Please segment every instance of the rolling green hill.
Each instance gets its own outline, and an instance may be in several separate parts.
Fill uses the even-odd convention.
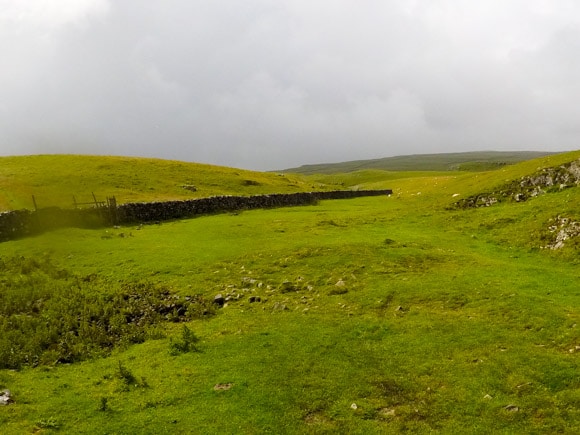
[[[506,165],[554,154],[547,152],[521,151],[507,152],[488,151],[482,152],[445,153],[398,156],[378,159],[362,160],[337,163],[306,165],[296,168],[287,169],[282,172],[305,174],[327,174],[342,173],[363,170],[371,170],[375,169],[391,171],[482,171],[496,169]]]
[[[0,211],[26,208],[33,209],[32,194],[36,199],[38,207],[58,206],[63,207],[73,207],[73,195],[79,203],[93,202],[93,192],[99,201],[114,195],[119,203],[147,201],[178,200],[219,195],[247,195],[269,193],[289,193],[324,188],[307,182],[303,177],[290,174],[282,175],[185,162],[142,158],[71,155],[34,155],[35,156],[0,157]]]

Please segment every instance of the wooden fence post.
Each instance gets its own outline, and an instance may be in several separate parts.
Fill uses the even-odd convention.
[[[107,197],[107,203],[111,222],[114,226],[118,224],[117,211],[117,206],[116,199],[113,195],[113,197]]]

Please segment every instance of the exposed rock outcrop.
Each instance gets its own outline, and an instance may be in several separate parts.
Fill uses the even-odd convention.
[[[488,207],[499,202],[511,201],[516,202],[522,202],[547,192],[558,191],[571,187],[580,185],[580,159],[566,164],[555,167],[541,169],[537,172],[506,184],[491,192],[487,192],[471,196],[453,203],[455,207],[461,208]]]
[[[565,242],[580,236],[580,222],[568,217],[560,216],[560,215],[555,218],[551,219],[550,225],[548,229],[549,234],[547,238],[548,243],[541,248],[556,250],[565,246]]]

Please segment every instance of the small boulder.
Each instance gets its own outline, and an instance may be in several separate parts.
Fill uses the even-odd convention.
[[[285,311],[290,309],[286,306],[286,305],[276,302],[273,307],[273,311]]]
[[[214,298],[214,304],[219,305],[217,306],[223,307],[225,303],[225,299],[222,294],[217,294]]]
[[[214,391],[225,391],[230,390],[233,386],[235,384],[231,383],[219,383],[214,386]]]
[[[383,408],[379,410],[379,415],[391,417],[396,415],[396,410],[393,408]]]
[[[295,292],[299,290],[299,288],[291,282],[286,280],[286,281],[283,282],[280,287],[281,292],[284,293]]]
[[[2,390],[4,391],[0,391],[0,406],[7,405],[13,402],[13,401],[10,390]]]

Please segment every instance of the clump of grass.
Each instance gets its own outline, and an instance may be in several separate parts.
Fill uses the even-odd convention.
[[[198,349],[197,344],[200,340],[198,336],[185,325],[183,325],[181,336],[181,340],[176,340],[170,339],[170,354],[175,356],[179,354],[193,352],[199,352],[199,347]]]
[[[36,427],[39,429],[59,429],[60,425],[60,424],[54,417],[50,417],[46,419],[41,419],[36,422]]]
[[[100,403],[98,409],[98,410],[102,412],[106,412],[109,411],[108,398],[106,397],[101,397],[100,399]]]
[[[120,380],[122,384],[118,391],[124,392],[128,391],[130,387],[139,388],[149,388],[149,385],[145,377],[137,378],[130,369],[129,369],[119,360],[117,372],[115,377]],[[103,405],[103,401],[101,398],[101,405]]]
[[[137,385],[138,383],[137,379],[131,371],[124,365],[119,360],[118,364],[118,368],[117,377],[121,380],[122,380],[125,385]]]

